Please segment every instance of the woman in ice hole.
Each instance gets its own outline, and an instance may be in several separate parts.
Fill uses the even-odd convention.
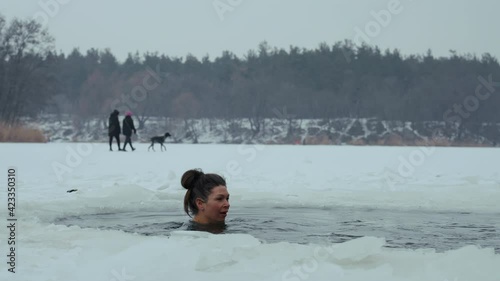
[[[190,230],[208,231],[214,233],[222,233],[226,227],[225,220],[230,206],[229,201],[229,195],[226,184],[225,179],[219,175],[211,173],[206,174],[198,169],[193,169],[185,172],[181,179],[182,186],[187,189],[184,199],[184,210],[192,219],[188,228]]]

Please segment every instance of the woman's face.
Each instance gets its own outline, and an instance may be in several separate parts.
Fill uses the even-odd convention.
[[[208,223],[223,223],[226,217],[230,206],[229,201],[229,194],[225,186],[220,185],[213,188],[207,199],[207,201],[200,204],[199,209],[196,220],[201,223],[207,224]]]

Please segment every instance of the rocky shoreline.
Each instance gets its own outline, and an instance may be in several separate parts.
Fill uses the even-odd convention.
[[[453,146],[476,147],[495,147],[500,145],[500,124],[478,123],[470,123],[462,124],[439,121],[417,122],[389,121],[374,119],[353,119],[349,118],[331,119],[263,119],[259,120],[239,119],[189,119],[151,118],[138,130],[138,135],[134,137],[136,142],[149,142],[150,137],[170,132],[173,137],[167,142],[180,143],[271,144],[329,145],[370,145],[393,146]],[[82,122],[76,122],[70,118],[56,118],[51,116],[34,120],[25,120],[25,124],[29,127],[41,130],[49,142],[107,142],[106,118],[98,118]]]

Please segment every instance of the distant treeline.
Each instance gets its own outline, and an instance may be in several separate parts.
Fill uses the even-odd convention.
[[[130,54],[124,62],[119,62],[110,50],[91,49],[84,53],[75,48],[69,55],[54,51],[54,39],[35,22],[28,20],[14,20],[9,23],[0,15],[0,119],[8,123],[16,122],[21,116],[35,116],[40,113],[70,114],[81,122],[99,116],[105,118],[114,109],[133,111],[142,123],[150,116],[160,116],[182,118],[248,118],[257,128],[264,118],[322,118],[327,119],[343,117],[358,118],[378,118],[383,120],[473,122],[500,122],[500,67],[497,59],[489,54],[480,55],[458,54],[450,49],[450,57],[434,57],[430,50],[425,54],[404,56],[397,50],[381,50],[375,46],[353,44],[349,41],[339,42],[333,45],[321,44],[315,49],[306,49],[292,46],[287,49],[274,48],[264,42],[241,58],[226,50],[217,58],[204,57],[200,59],[190,55],[182,58],[155,53]]]

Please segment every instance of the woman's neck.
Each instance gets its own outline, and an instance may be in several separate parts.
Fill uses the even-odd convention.
[[[193,219],[193,221],[199,224],[209,224],[208,220],[206,218],[199,215],[196,215]]]
[[[194,216],[193,221],[197,223],[197,224],[208,225],[224,225],[225,223],[224,221],[220,222],[217,222],[211,221],[204,216],[199,215],[195,215],[197,216]]]
[[[225,222],[214,222],[216,223],[205,222],[202,218],[200,221],[200,217],[195,216],[192,221],[193,223],[193,230],[202,231],[206,231],[215,234],[219,234],[224,232],[226,228]]]

